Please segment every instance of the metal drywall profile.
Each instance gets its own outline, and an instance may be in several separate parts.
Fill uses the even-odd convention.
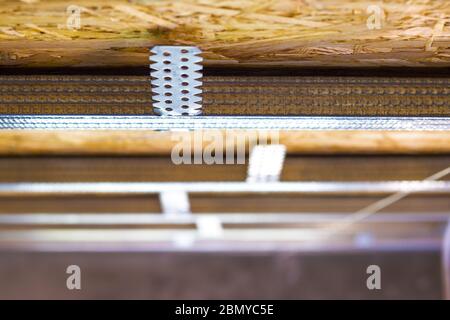
[[[290,116],[199,116],[192,117],[186,116],[172,116],[168,117],[154,116],[93,116],[87,115],[83,116],[53,115],[44,116],[0,115],[0,129],[9,130],[131,130],[178,130],[213,129],[278,130],[355,131],[365,130],[370,131],[450,131],[450,119],[445,117],[366,117]]]

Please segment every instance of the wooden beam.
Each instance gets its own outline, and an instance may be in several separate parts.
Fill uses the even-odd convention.
[[[0,155],[84,154],[147,155],[169,155],[173,147],[180,141],[174,140],[171,132],[146,131],[71,131],[5,130],[0,132]],[[410,131],[406,132],[390,131],[281,131],[279,135],[279,142],[286,145],[288,153],[295,154],[337,154],[341,153],[364,154],[417,154],[424,153],[443,154],[450,153],[450,132],[432,132]],[[192,133],[187,132],[183,135],[189,135],[193,142]],[[242,132],[242,134],[247,136],[249,132]]]
[[[28,157],[18,156],[14,157],[0,157],[0,183],[55,182],[145,182],[151,181],[155,182],[242,181],[246,180],[248,160],[245,164],[213,165],[206,164],[194,165],[175,165],[169,156],[50,156]],[[450,166],[450,155],[422,155],[418,156],[392,155],[330,155],[291,155],[286,157],[280,181],[383,181],[422,180]],[[450,175],[441,179],[450,181]]]

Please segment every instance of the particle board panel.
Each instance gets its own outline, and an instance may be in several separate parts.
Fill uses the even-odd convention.
[[[288,66],[301,67],[350,66],[389,66],[406,67],[449,66],[449,31],[446,19],[450,11],[447,1],[432,0],[418,3],[411,3],[405,0],[386,0],[374,7],[372,2],[365,0],[347,1],[343,4],[340,0],[306,1],[285,0],[261,5],[258,0],[240,2],[218,1],[174,1],[118,0],[103,2],[92,0],[78,0],[80,26],[74,29],[74,16],[67,12],[69,4],[64,0],[22,2],[2,0],[0,39],[1,65],[10,67],[63,66],[77,67],[84,66],[142,66],[148,64],[148,48],[156,44],[169,44],[196,45],[203,49],[207,65],[220,66],[263,66],[267,67]]]

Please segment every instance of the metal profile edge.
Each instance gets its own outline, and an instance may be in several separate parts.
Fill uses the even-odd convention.
[[[83,116],[58,116],[54,115],[42,116],[2,115],[0,119],[0,130],[28,130],[32,129],[43,130],[178,130],[215,129],[268,130],[301,130],[334,131],[349,130],[386,131],[450,131],[450,117],[325,117],[319,116],[315,117],[301,116],[228,116],[224,117],[210,116],[199,116],[193,117],[175,116],[171,117],[157,116],[93,116],[89,115]]]
[[[176,218],[159,213],[113,213],[34,213],[0,214],[0,225],[71,225],[75,226],[92,225],[146,225],[166,223],[173,225],[179,225],[195,223],[198,216],[213,216],[219,218],[222,223],[227,224],[254,224],[297,223],[306,224],[335,223],[348,216],[348,213],[333,212],[319,213],[278,213],[278,212],[261,214],[252,212],[232,213],[206,213],[181,215],[177,215]],[[389,223],[399,224],[410,223],[446,223],[449,218],[448,214],[443,213],[439,214],[403,213],[383,213],[383,215],[373,216],[367,218],[364,223],[376,224]]]
[[[325,193],[329,194],[344,193],[392,193],[396,192],[413,193],[436,193],[445,194],[450,193],[450,181],[387,181],[385,182],[271,182],[259,183],[237,182],[174,182],[163,183],[157,182],[101,182],[79,183],[0,183],[0,196],[31,194],[143,194],[156,194],[169,191],[181,191],[191,193]]]

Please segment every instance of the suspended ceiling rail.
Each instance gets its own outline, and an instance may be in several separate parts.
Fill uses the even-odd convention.
[[[175,117],[145,116],[73,116],[63,115],[41,116],[3,115],[0,119],[0,129],[27,130],[31,129],[46,130],[179,130],[210,129],[236,129],[285,130],[317,130],[321,131],[340,130],[398,131],[450,131],[450,118],[446,117],[334,117],[272,116],[233,116],[219,117],[215,116]]]
[[[450,193],[450,181],[391,181],[387,182],[271,182],[259,183],[237,182],[190,182],[180,183],[136,182],[131,183],[123,182],[65,183],[0,183],[0,196],[22,195],[63,194],[151,194],[164,192],[179,191],[191,193],[306,193],[329,194],[354,193],[358,194],[377,193],[393,193],[397,192],[414,193],[436,193],[445,194]]]
[[[316,225],[330,223],[335,223],[348,216],[348,213],[284,213],[280,212],[272,213],[243,213],[213,213],[168,215],[149,213],[127,213],[123,214],[111,213],[112,214],[104,213],[99,214],[91,213],[73,213],[69,214],[65,213],[57,214],[38,213],[4,214],[0,214],[0,225],[23,225],[36,226],[40,225],[53,226],[89,226],[96,225],[103,226],[108,225],[112,226],[117,225],[123,226],[132,225],[151,225],[166,224],[175,225],[195,224],[199,218],[212,217],[219,219],[221,223],[229,225],[237,224],[241,225],[256,224],[260,225],[267,224],[281,224],[288,225],[293,224]],[[381,215],[373,215],[364,220],[363,223],[378,224],[402,224],[415,223],[419,224],[436,223],[446,223],[450,218],[450,211],[449,213],[431,214],[412,213],[408,214],[384,213]]]

